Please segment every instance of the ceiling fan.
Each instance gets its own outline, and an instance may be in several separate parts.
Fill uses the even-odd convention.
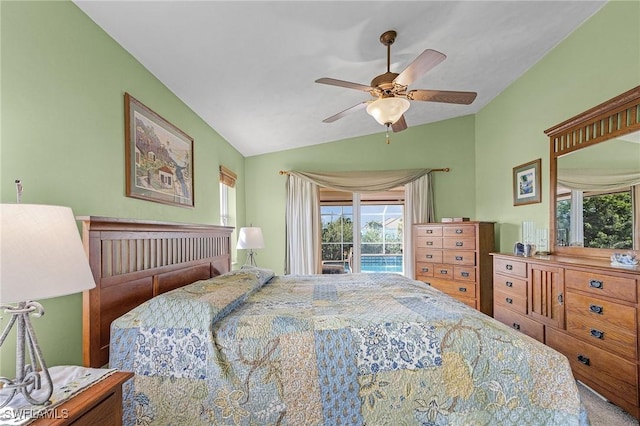
[[[407,126],[404,116],[410,105],[410,100],[461,104],[469,105],[475,100],[477,93],[471,92],[432,90],[424,90],[420,89],[408,90],[408,86],[425,73],[433,68],[446,59],[446,55],[437,51],[430,49],[425,50],[399,74],[390,71],[391,46],[395,41],[397,34],[393,29],[383,33],[380,37],[380,42],[387,47],[387,72],[375,77],[369,86],[331,78],[317,78],[316,83],[326,84],[369,92],[374,99],[362,102],[344,110],[323,120],[326,123],[331,123],[354,111],[364,108],[381,124],[387,126],[387,143],[389,126],[395,132],[405,130]]]

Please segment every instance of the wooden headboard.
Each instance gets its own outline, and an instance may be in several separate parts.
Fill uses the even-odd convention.
[[[231,266],[230,243],[231,227],[122,219],[90,216],[77,218],[82,224],[82,238],[97,287],[83,293],[83,366],[98,368],[107,365],[109,357],[110,325],[112,321],[152,297],[199,280],[213,277],[229,271]]]

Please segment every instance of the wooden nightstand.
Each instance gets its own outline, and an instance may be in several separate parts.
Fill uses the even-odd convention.
[[[116,372],[84,390],[60,405],[51,409],[51,418],[39,418],[28,425],[48,426],[53,425],[60,426],[65,425],[118,426],[122,425],[122,384],[132,377],[134,373],[124,372]]]

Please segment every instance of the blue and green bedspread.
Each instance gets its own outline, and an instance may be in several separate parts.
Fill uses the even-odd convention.
[[[166,293],[146,302],[112,323],[109,367],[135,372],[134,380],[125,389],[124,421],[126,425],[372,425],[584,425],[588,423],[568,361],[563,355],[424,284],[395,274],[351,274],[307,276],[274,276],[270,270],[239,270]]]

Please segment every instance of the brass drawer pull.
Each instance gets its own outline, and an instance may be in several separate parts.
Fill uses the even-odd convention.
[[[440,274],[446,275],[447,273],[448,275],[448,271],[446,270],[440,270]]]
[[[603,338],[604,340],[604,332],[596,329],[591,329],[590,333],[592,337],[594,337],[602,340]]]
[[[589,286],[593,288],[602,289],[603,287],[603,282],[598,280],[593,279],[589,281]]]
[[[463,230],[461,229],[456,229],[455,232],[457,234],[462,234],[463,232]]]
[[[510,304],[513,304],[513,299],[507,297],[506,299],[505,297],[505,301]]]
[[[590,359],[586,356],[580,354],[578,355],[577,356],[577,360],[581,363],[588,366],[590,365]]]
[[[461,272],[461,276],[464,277],[469,277],[469,273],[467,272]]]
[[[459,291],[462,292],[466,292],[467,290],[467,289],[463,287],[459,287]]]
[[[516,323],[513,323],[512,326],[514,329],[519,330],[520,330],[520,324]]]
[[[508,281],[506,281],[505,284],[507,287],[511,288],[513,287],[513,283]]]
[[[457,261],[461,261],[463,260],[463,256],[455,256],[455,260]]]
[[[505,264],[505,268],[510,271],[514,268],[513,267],[511,264],[507,264],[506,266]]]
[[[603,308],[604,307],[593,304],[591,304],[589,308],[590,311],[594,313],[602,315],[603,313]]]
[[[458,241],[454,244],[458,247],[462,247],[463,246],[463,242],[459,241]]]

